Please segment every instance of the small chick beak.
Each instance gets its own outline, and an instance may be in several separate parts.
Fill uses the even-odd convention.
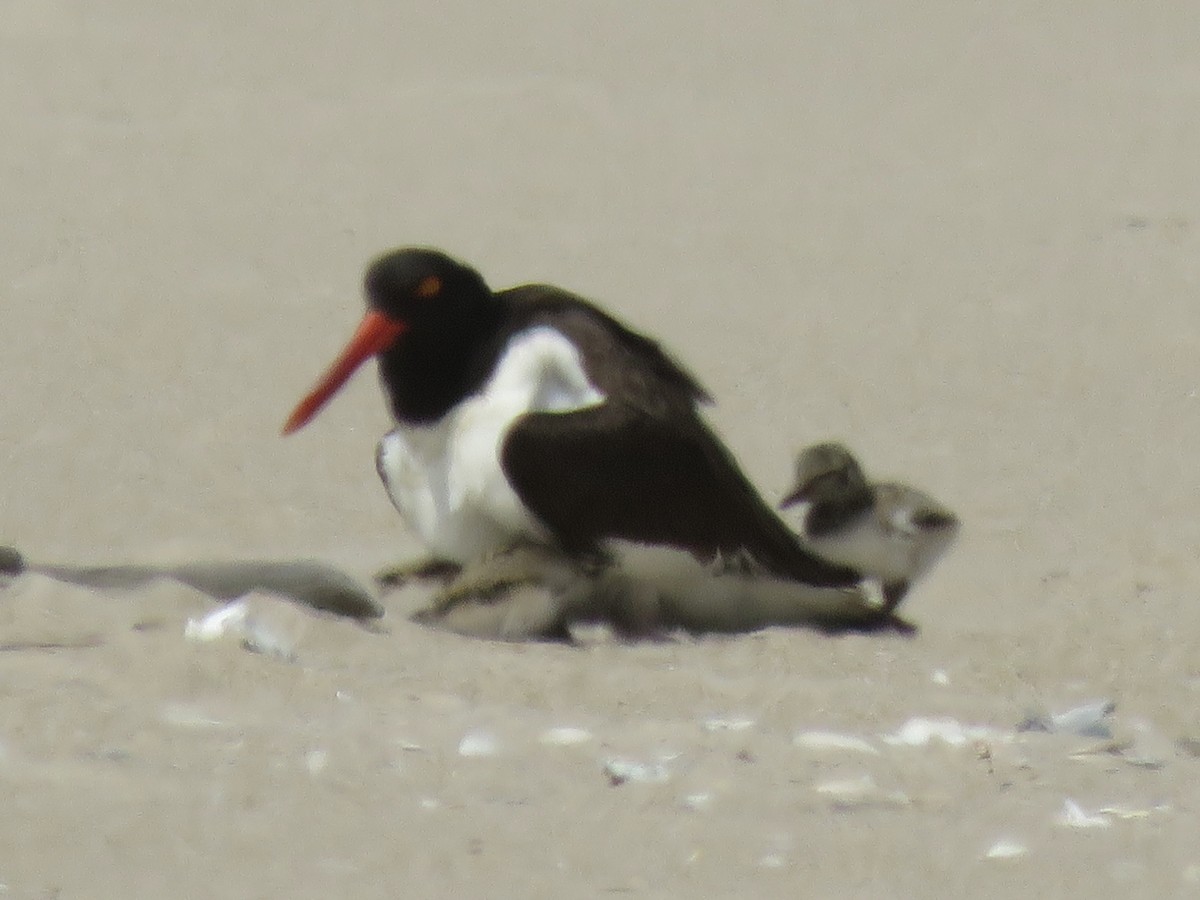
[[[786,509],[808,499],[805,487],[799,486],[778,503],[778,509]]]

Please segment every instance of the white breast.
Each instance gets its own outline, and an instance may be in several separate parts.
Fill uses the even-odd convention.
[[[399,426],[382,439],[377,450],[377,468],[395,507],[435,556],[466,563],[520,539],[548,542],[551,537],[509,486],[500,464],[500,449],[508,430],[519,416],[532,411],[566,412],[598,404],[605,398],[587,379],[577,350],[560,332],[540,326],[515,335],[482,389],[458,404],[440,420],[427,426]]]
[[[912,520],[921,507],[914,505],[923,495],[916,496],[895,498],[888,496],[838,531],[819,536],[802,533],[803,541],[823,558],[888,582],[899,581],[911,582],[923,575],[948,548],[954,537],[955,528],[922,530]],[[808,504],[797,508],[800,516],[805,514]]]

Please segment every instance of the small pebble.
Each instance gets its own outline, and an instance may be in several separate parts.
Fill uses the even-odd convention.
[[[948,674],[943,669],[938,669],[933,672],[931,676],[931,682],[938,685],[943,686],[949,685],[950,681]]]
[[[25,570],[26,564],[21,554],[14,548],[6,546],[0,546],[0,574],[5,575],[16,575],[20,574]]]

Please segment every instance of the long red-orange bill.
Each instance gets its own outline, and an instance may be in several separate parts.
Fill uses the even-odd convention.
[[[407,330],[407,324],[393,319],[378,311],[370,310],[365,316],[351,339],[338,357],[321,377],[315,386],[296,407],[283,427],[282,434],[288,435],[298,430],[308,423],[343,385],[364,361],[388,347]]]

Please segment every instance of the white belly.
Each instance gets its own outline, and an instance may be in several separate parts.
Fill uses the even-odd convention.
[[[377,468],[394,506],[435,556],[464,563],[523,539],[544,543],[553,540],[544,527],[520,501],[501,470],[500,453],[504,438],[515,419],[531,411],[565,412],[602,403],[605,397],[587,380],[578,352],[568,340],[555,330],[539,326],[515,336],[481,391],[465,399],[435,423],[418,426],[401,425],[381,439],[377,452]]]
[[[808,538],[806,542],[821,556],[832,562],[852,568],[867,575],[882,579],[885,583],[914,580],[921,572],[921,536],[889,528],[873,517],[867,517],[858,527],[818,538]]]

